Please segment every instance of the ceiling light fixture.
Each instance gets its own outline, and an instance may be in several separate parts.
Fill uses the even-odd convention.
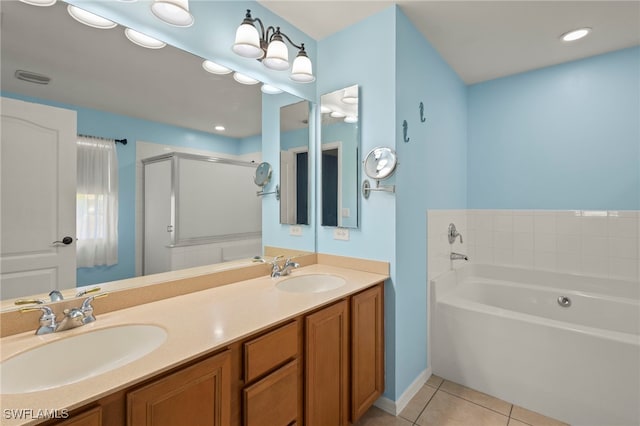
[[[19,0],[22,2],[29,5],[45,7],[54,5],[56,2],[56,0]]]
[[[242,84],[249,85],[253,85],[259,83],[259,81],[240,73],[236,72],[235,72],[233,76],[234,80]]]
[[[344,122],[346,123],[353,124],[358,122],[358,118],[355,116],[348,116],[344,118]]]
[[[268,84],[263,84],[261,88],[261,91],[266,94],[279,94],[283,92],[282,90],[278,88]]]
[[[68,5],[67,10],[70,16],[74,18],[77,21],[81,23],[94,28],[103,29],[110,29],[116,27],[117,23],[72,5]]]
[[[587,27],[583,27],[585,28],[581,28],[570,31],[565,33],[560,36],[563,41],[569,42],[578,40],[586,36],[591,32],[591,28]]]
[[[154,15],[161,20],[171,25],[181,27],[188,27],[194,24],[194,17],[189,11],[189,5],[188,0],[154,0],[151,6],[151,10]]]
[[[265,67],[275,70],[287,70],[290,66],[288,58],[288,49],[284,41],[285,40],[294,47],[298,49],[298,53],[292,64],[290,78],[295,82],[308,83],[316,81],[312,71],[312,64],[306,53],[303,42],[299,45],[293,43],[289,37],[280,31],[280,27],[267,26],[266,30],[260,18],[252,18],[251,12],[248,8],[245,17],[236,32],[235,44],[231,47],[235,53],[243,57],[261,60]],[[260,28],[260,35],[254,23],[259,22]]]
[[[226,67],[209,60],[204,60],[202,64],[202,67],[208,72],[221,75],[228,74],[232,72],[232,70]]]
[[[345,118],[346,116],[346,114],[340,111],[334,111],[330,113],[330,116],[334,118]]]
[[[224,131],[227,129],[223,126],[221,125],[217,125],[213,128],[217,131]]]
[[[128,39],[135,44],[140,46],[151,49],[159,49],[165,47],[166,43],[142,33],[128,28],[125,29],[125,34]]]

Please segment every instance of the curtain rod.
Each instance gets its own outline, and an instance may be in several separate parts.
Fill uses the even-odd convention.
[[[127,145],[128,142],[126,138],[122,139],[113,139],[100,137],[88,135],[80,134],[77,135],[80,137],[85,137],[98,139],[105,140],[112,140],[116,143],[119,143],[123,145]]]

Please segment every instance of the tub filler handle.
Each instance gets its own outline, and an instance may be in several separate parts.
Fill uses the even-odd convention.
[[[562,307],[567,308],[571,306],[571,302],[572,303],[570,298],[565,296],[559,296],[557,300],[558,304]]]

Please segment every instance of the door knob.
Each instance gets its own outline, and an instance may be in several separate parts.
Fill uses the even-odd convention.
[[[61,241],[55,241],[51,244],[62,244],[67,245],[71,244],[74,240],[73,238],[69,236],[65,236]]]

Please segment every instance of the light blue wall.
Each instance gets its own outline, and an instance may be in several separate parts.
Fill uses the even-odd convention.
[[[469,111],[468,208],[551,209],[640,209],[640,48],[636,47],[478,84],[468,87]]]
[[[101,283],[135,276],[135,241],[136,231],[135,227],[136,155],[136,141],[141,141],[193,148],[237,155],[250,149],[254,149],[259,141],[259,136],[239,141],[235,139],[116,114],[3,92],[2,96],[69,109],[77,111],[77,133],[100,137],[119,139],[127,138],[128,142],[126,146],[117,143],[119,178],[118,264],[106,267],[78,268],[76,277],[78,286]]]
[[[336,34],[318,42],[318,96],[355,84],[359,84],[361,152],[367,152],[376,146],[384,145],[395,149],[395,63],[381,58],[395,58],[395,7],[391,7]],[[317,226],[317,248],[319,253],[327,253],[386,261],[391,263],[391,280],[386,283],[385,292],[386,385],[385,396],[395,400],[396,389],[395,376],[396,364],[395,339],[396,330],[395,321],[396,312],[395,299],[395,226],[396,204],[394,195],[379,192],[361,203],[361,223],[359,229],[350,231],[350,241],[333,240],[333,228]],[[375,46],[375,54],[371,54],[371,50],[362,47]],[[319,154],[320,148],[317,144],[316,149]],[[320,206],[315,211],[319,215]]]
[[[467,106],[465,85],[403,13],[399,9],[397,17],[396,85],[397,89],[396,134],[399,163],[396,178],[396,336],[397,367],[396,373],[397,398],[428,366],[427,353],[427,238],[426,209],[458,209],[466,207]],[[402,120],[407,120],[409,143],[403,142]],[[426,122],[420,122],[419,103],[424,103]]]

